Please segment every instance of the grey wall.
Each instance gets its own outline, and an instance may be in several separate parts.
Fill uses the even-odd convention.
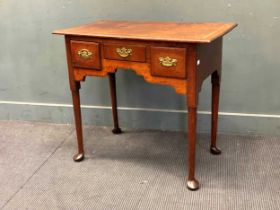
[[[86,23],[101,19],[147,20],[172,21],[230,21],[239,23],[239,27],[225,37],[224,42],[224,53],[220,111],[227,115],[220,115],[220,132],[229,133],[253,133],[280,134],[280,96],[279,92],[280,64],[279,54],[280,44],[279,38],[280,30],[280,5],[278,0],[263,1],[259,0],[251,1],[245,1],[237,0],[233,1],[175,0],[170,1],[160,0],[141,1],[137,0],[85,0],[81,1],[61,0],[50,0],[46,1],[28,0],[23,1],[13,0],[0,0],[0,118],[6,119],[30,120],[63,123],[72,123],[72,109],[63,104],[71,104],[70,92],[68,86],[64,42],[63,37],[51,35],[52,30]],[[174,113],[167,110],[185,110],[185,97],[176,94],[171,88],[149,84],[132,72],[119,71],[117,75],[119,106],[123,107],[152,108],[157,110],[120,110],[120,121],[124,127],[179,130],[184,130],[186,125],[185,113]],[[111,125],[111,119],[110,110],[105,107],[110,105],[106,78],[88,78],[86,83],[83,83],[81,92],[82,104],[96,106],[101,106],[83,109],[84,122],[88,124],[105,125]],[[200,110],[205,111],[210,110],[210,83],[207,79],[200,94]],[[208,114],[199,115],[199,131],[208,131],[210,119]],[[251,116],[240,116],[239,113],[254,114]],[[257,114],[266,114],[272,116],[261,116]],[[165,109],[163,113],[158,109]],[[226,114],[237,113],[232,116]]]

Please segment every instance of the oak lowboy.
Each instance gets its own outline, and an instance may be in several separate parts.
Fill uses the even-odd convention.
[[[198,99],[198,95],[203,81],[210,75],[212,79],[212,121],[210,151],[213,155],[222,153],[216,146],[219,96],[221,72],[222,52],[222,37],[228,32],[238,25],[234,23],[184,23],[158,22],[118,21],[102,20],[94,23],[77,27],[55,31],[54,34],[60,34],[65,35],[66,48],[68,65],[68,72],[73,101],[78,147],[78,152],[74,157],[74,161],[80,161],[84,158],[84,154],[79,92],[81,82],[88,76],[108,77],[110,86],[114,126],[113,133],[118,134],[122,132],[118,123],[117,103],[116,90],[115,73],[119,68],[134,71],[148,82],[157,84],[166,85],[173,87],[177,93],[186,95],[188,111],[188,164],[189,170],[187,183],[187,187],[191,190],[197,190],[199,187],[199,183],[195,178],[195,161],[196,127]]]

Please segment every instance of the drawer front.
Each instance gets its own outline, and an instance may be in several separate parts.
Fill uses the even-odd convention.
[[[100,50],[99,43],[91,42],[77,41],[73,41],[72,39],[71,44],[71,51],[72,63],[74,67],[86,68],[95,69],[101,69],[100,54]]]
[[[144,62],[146,62],[146,47],[144,46],[139,45],[115,44],[105,44],[103,45],[104,57],[106,59],[123,60],[127,61]]]
[[[160,47],[151,47],[151,74],[154,76],[170,77],[174,78],[178,78],[182,79],[186,78],[186,49],[184,48],[161,47]]]

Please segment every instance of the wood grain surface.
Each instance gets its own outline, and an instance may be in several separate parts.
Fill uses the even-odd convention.
[[[238,25],[235,23],[191,23],[159,22],[126,21],[99,20],[93,23],[88,24],[76,27],[65,29],[57,30],[53,32],[54,34],[71,35],[82,36],[115,38],[124,39],[144,40],[167,41],[184,42],[207,43],[211,42],[217,38],[223,36]]]

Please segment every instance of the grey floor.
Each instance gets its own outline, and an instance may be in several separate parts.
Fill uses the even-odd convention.
[[[194,192],[187,191],[185,183],[186,169],[186,142],[184,132],[141,131],[129,130],[121,135],[114,135],[110,132],[110,128],[94,127],[86,127],[84,133],[86,153],[86,158],[83,162],[75,163],[70,159],[76,149],[74,127],[67,125],[61,125],[8,121],[0,121],[0,209],[7,209],[99,209],[105,210],[118,209],[222,209],[265,209],[280,210],[280,139],[276,137],[224,135],[219,135],[219,144],[223,151],[222,156],[213,156],[208,153],[209,134],[199,134],[197,153],[197,177],[201,183],[201,190]]]

